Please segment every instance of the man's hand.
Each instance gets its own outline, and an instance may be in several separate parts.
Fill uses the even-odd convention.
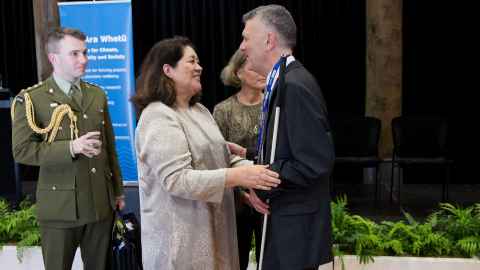
[[[239,156],[246,159],[247,149],[235,143],[231,142],[227,142],[228,149],[229,149],[232,154]]]
[[[121,210],[125,207],[125,202],[123,194],[122,196],[116,197],[116,209]]]
[[[101,147],[102,143],[99,138],[100,138],[100,132],[98,131],[92,131],[94,132],[89,132],[86,134],[72,141],[72,148],[73,154],[82,154],[88,157],[89,158],[91,158],[100,154],[101,152]]]
[[[251,204],[249,199],[249,195],[247,191],[242,189],[240,192],[240,199],[241,203],[245,204],[252,208],[253,208],[252,204]]]
[[[245,195],[250,203],[254,209],[260,213],[265,214],[270,214],[269,207],[269,205],[260,200],[253,189],[250,188],[249,190],[249,194],[245,193]]]

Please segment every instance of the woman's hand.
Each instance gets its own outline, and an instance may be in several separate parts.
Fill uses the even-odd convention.
[[[246,159],[247,149],[235,143],[231,142],[227,142],[227,146],[230,152],[235,155],[239,156]]]
[[[227,169],[226,180],[226,187],[230,187],[241,186],[247,188],[257,189],[264,190],[269,190],[273,187],[277,187],[281,182],[278,173],[268,169],[268,165],[252,165],[250,166],[245,166]]]

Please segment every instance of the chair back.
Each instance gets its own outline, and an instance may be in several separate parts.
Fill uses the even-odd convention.
[[[381,121],[375,117],[359,116],[337,116],[331,118],[331,123],[336,155],[338,157],[359,157],[378,156],[378,144],[380,136],[381,126]]]
[[[447,144],[447,131],[448,127],[446,119],[438,117],[411,117],[401,116],[393,119],[392,122],[392,131],[394,147],[394,154],[398,157],[436,158],[441,157],[445,157],[447,153],[446,142]]]

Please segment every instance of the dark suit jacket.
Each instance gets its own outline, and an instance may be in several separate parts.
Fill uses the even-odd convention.
[[[275,107],[281,102],[280,114],[275,159],[270,168],[279,173],[282,183],[279,187],[267,192],[258,191],[258,195],[263,199],[270,199],[271,214],[268,223],[263,265],[263,270],[283,270],[317,269],[319,265],[332,261],[331,249],[332,245],[329,182],[329,178],[332,171],[335,157],[333,143],[329,130],[326,105],[320,89],[315,79],[297,60],[287,66],[284,79],[276,84],[269,110],[264,156],[265,164],[270,160],[275,112]]]

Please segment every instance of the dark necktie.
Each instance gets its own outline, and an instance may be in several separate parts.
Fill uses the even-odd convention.
[[[71,97],[73,101],[77,103],[77,105],[81,107],[82,103],[82,94],[80,89],[74,84],[72,84],[69,92],[69,96]]]

